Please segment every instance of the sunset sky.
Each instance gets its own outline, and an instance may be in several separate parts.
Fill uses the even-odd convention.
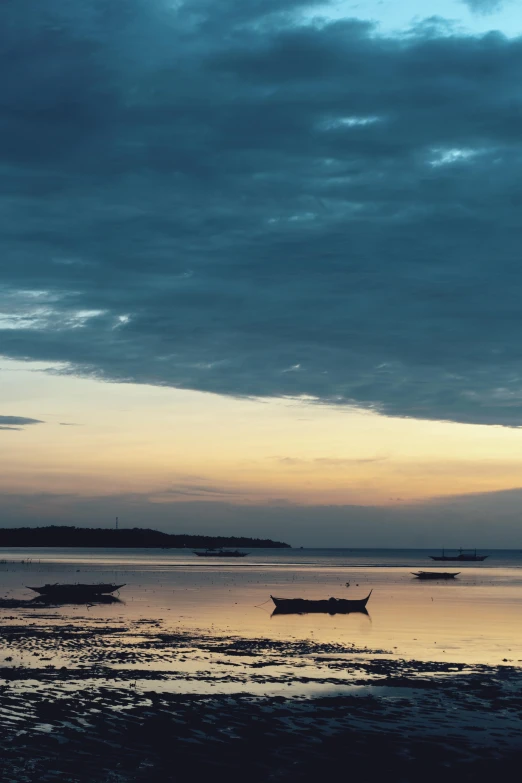
[[[9,78],[1,88],[0,177],[0,526],[64,523],[95,526],[136,525],[174,531],[269,536],[307,546],[522,546],[522,222],[522,96],[522,7],[514,0],[405,0],[311,3],[294,0],[41,0],[0,6],[0,59]]]

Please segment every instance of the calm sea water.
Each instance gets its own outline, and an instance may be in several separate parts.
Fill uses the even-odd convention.
[[[159,618],[169,627],[231,635],[285,639],[311,639],[349,643],[375,651],[417,659],[494,663],[507,662],[519,665],[522,661],[522,550],[481,551],[490,557],[482,563],[435,563],[428,558],[437,550],[323,549],[251,550],[247,557],[235,560],[198,559],[191,550],[11,549],[0,550],[0,597],[29,599],[32,595],[26,586],[54,582],[81,582],[112,581],[126,584],[120,594],[121,604],[91,607],[89,612],[108,622],[113,618]],[[313,615],[273,616],[270,595],[315,598],[360,598],[372,591],[368,615]],[[410,574],[417,569],[441,569],[461,572],[454,582],[421,583]],[[58,612],[72,622],[81,622],[86,608],[65,607]],[[22,623],[30,620],[32,610],[25,609],[15,613]],[[57,609],[39,610],[43,616],[56,617]],[[7,614],[13,616],[13,610],[0,610],[0,617]]]
[[[339,567],[437,567],[436,563],[430,559],[430,555],[440,555],[442,550],[430,549],[401,549],[353,548],[245,549],[240,551],[248,552],[247,557],[235,560],[203,560],[195,556],[192,549],[149,549],[33,548],[0,548],[0,559],[40,561],[44,563],[135,564],[156,566],[171,565],[212,565],[225,563],[244,566],[253,565]],[[478,550],[478,554],[489,556],[483,563],[446,563],[444,567],[460,566],[459,568],[475,567],[490,568],[507,567],[522,568],[522,550]],[[446,554],[456,553],[456,550],[446,550]],[[464,550],[471,553],[475,550]]]

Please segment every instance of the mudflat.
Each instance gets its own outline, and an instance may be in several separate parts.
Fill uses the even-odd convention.
[[[389,781],[432,780],[443,774],[446,780],[484,780],[505,770],[522,758],[522,678],[517,667],[418,662],[395,658],[384,650],[370,651],[342,645],[299,641],[285,642],[166,630],[160,621],[100,622],[91,616],[72,623],[36,614],[30,623],[20,623],[16,617],[4,617],[1,628],[0,715],[3,779],[7,781],[101,781],[204,780],[209,775],[220,775],[219,779],[266,781],[310,781],[343,769],[363,780],[377,780],[384,771]]]

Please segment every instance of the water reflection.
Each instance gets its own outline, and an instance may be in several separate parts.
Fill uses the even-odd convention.
[[[327,609],[310,606],[310,607],[300,611],[291,608],[287,609],[287,608],[276,607],[271,614],[271,617],[279,615],[296,615],[319,614],[326,614],[333,616],[341,614],[344,615],[352,614],[363,615],[371,619],[369,612],[365,609],[347,609],[339,608],[327,610]]]
[[[518,663],[522,656],[522,558],[519,554],[516,567],[486,567],[482,564],[458,564],[462,572],[457,581],[415,580],[409,572],[426,567],[425,562],[411,560],[402,567],[339,568],[332,565],[265,565],[252,562],[250,567],[225,564],[215,567],[180,567],[172,556],[168,569],[163,557],[154,553],[139,555],[147,564],[137,566],[128,552],[93,554],[94,561],[81,566],[71,558],[84,557],[83,553],[60,552],[61,562],[44,562],[43,557],[51,558],[51,553],[38,553],[43,562],[0,564],[0,623],[6,615],[25,611],[28,617],[37,612],[59,615],[80,627],[86,616],[125,622],[162,622],[168,631],[199,629],[218,635],[280,640],[313,638],[324,643],[342,643],[388,650],[407,658],[472,663]],[[122,604],[113,601],[79,605],[41,604],[25,591],[24,584],[70,583],[76,580],[88,583],[127,583]],[[267,600],[269,595],[298,595],[305,599],[313,599],[319,595],[357,596],[369,593],[370,587],[375,588],[367,608],[371,611],[371,621],[353,612],[343,616],[335,606],[335,613],[272,614],[273,606]],[[119,560],[117,568],[96,562],[103,554]]]
[[[74,597],[75,596],[59,598],[61,597],[40,596],[29,601],[27,605],[40,606],[52,606],[75,605],[81,605],[88,606],[92,605],[123,604],[123,600],[111,595],[100,595],[88,597],[82,595]]]
[[[38,596],[30,600],[18,599],[0,599],[0,608],[16,609],[19,608],[32,608],[53,607],[71,605],[75,605],[92,606],[90,605],[125,604],[122,600],[116,597],[109,595],[101,595],[93,597],[87,597],[83,596],[58,598],[54,597]]]

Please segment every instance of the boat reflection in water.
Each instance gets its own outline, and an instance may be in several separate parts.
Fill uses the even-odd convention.
[[[347,615],[350,614],[356,614],[363,615],[370,617],[369,613],[366,608],[360,609],[340,609],[336,608],[331,610],[314,608],[309,608],[301,610],[281,608],[276,607],[271,613],[271,617],[283,615],[294,615],[317,614],[328,614],[332,616],[339,614]]]
[[[272,596],[270,597],[276,606],[271,616],[285,614],[303,614],[318,613],[334,615],[356,613],[368,615],[366,607],[372,591],[366,598],[355,600],[330,598],[325,600],[311,600],[298,598],[294,599],[279,598]]]
[[[52,596],[45,596],[41,595],[30,600],[22,599],[0,598],[0,609],[26,609],[48,607],[55,607],[67,605],[82,605],[86,606],[114,604],[124,604],[123,600],[111,595],[87,596],[64,596],[60,597]]]
[[[428,572],[421,571],[417,572],[411,572],[413,576],[419,579],[424,580],[444,580],[453,579],[458,576],[461,572]]]
[[[80,594],[75,596],[68,596],[44,595],[38,596],[31,600],[26,602],[26,606],[31,607],[74,605],[83,605],[87,606],[96,605],[123,604],[125,602],[112,595],[93,595],[89,596]]]

